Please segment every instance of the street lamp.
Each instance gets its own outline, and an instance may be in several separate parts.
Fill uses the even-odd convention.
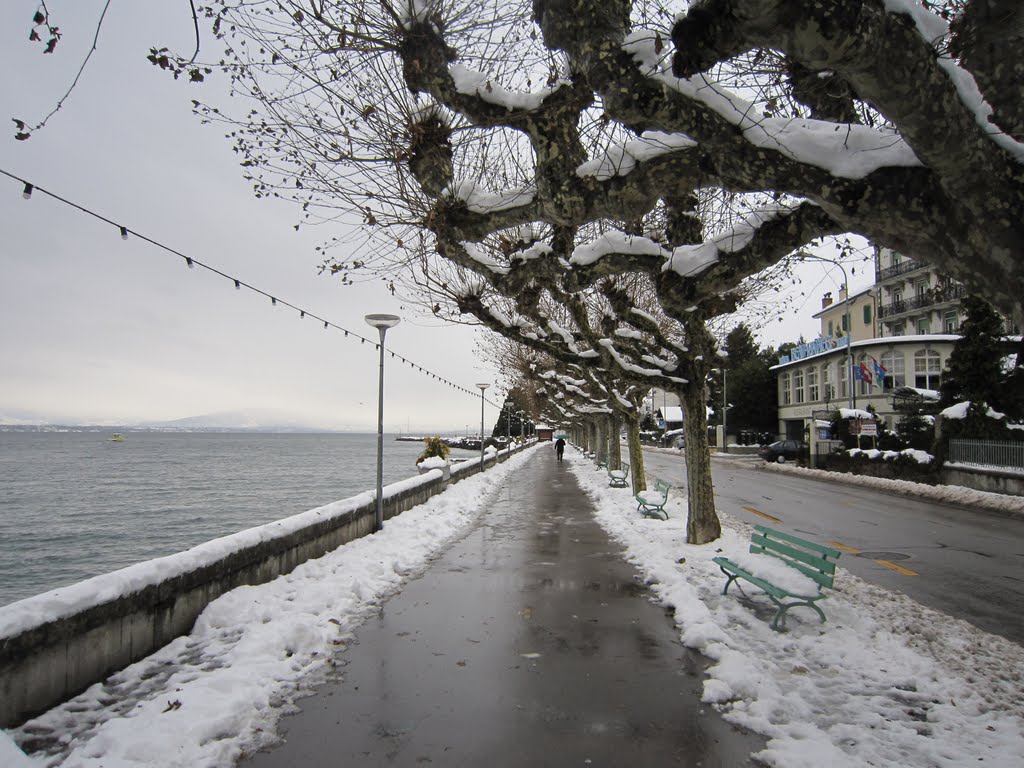
[[[728,448],[726,435],[727,433],[727,411],[728,407],[727,400],[727,379],[726,368],[724,367],[709,369],[713,372],[721,372],[723,389],[722,420],[723,433],[722,438],[722,447],[724,453],[728,453]]]
[[[850,287],[846,271],[841,262],[831,259],[801,251],[797,255],[804,259],[810,259],[832,264],[840,268],[844,277],[844,285],[846,289],[845,309],[844,314],[846,329],[847,355],[847,366],[846,379],[848,386],[849,404],[851,409],[856,409],[856,399],[853,372],[852,329],[852,322],[850,312]]]
[[[484,469],[484,405],[485,401],[484,394],[485,390],[491,385],[487,383],[479,383],[475,385],[481,390],[481,426],[480,430],[481,442],[480,452],[481,450],[480,466],[482,472]]]
[[[506,423],[506,452],[510,451],[511,443],[511,429],[510,424],[514,406],[515,405],[511,399],[508,399],[504,402],[503,407]]]
[[[721,369],[723,382],[723,400],[722,415],[723,437],[723,452],[728,454],[727,431],[727,371],[724,365]]]
[[[384,363],[385,335],[387,330],[397,325],[401,321],[398,316],[387,314],[370,314],[365,316],[365,322],[379,331],[379,375],[378,408],[377,453],[376,500],[374,532],[383,530],[383,501],[382,490],[383,468],[383,409],[384,387]]]

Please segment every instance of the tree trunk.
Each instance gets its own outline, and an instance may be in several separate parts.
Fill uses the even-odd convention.
[[[621,428],[621,416],[617,413],[612,413],[608,418],[608,447],[609,451],[608,462],[608,469],[621,469],[622,458],[620,434]]]
[[[686,541],[691,544],[703,544],[713,541],[721,536],[721,527],[715,509],[711,471],[706,411],[706,388],[703,380],[691,380],[679,393],[683,403],[685,416],[684,426],[686,443],[685,447],[687,488],[689,510]]]
[[[630,472],[634,494],[647,489],[644,460],[640,438],[640,422],[639,415],[633,414],[626,417],[627,435],[627,441],[631,465]]]

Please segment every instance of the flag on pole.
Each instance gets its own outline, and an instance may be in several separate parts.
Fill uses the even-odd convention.
[[[864,361],[859,364],[858,378],[863,381],[869,383],[869,384],[873,382],[872,375]]]
[[[884,383],[884,381],[887,371],[887,369],[883,366],[872,356],[871,357],[877,382],[877,386],[882,387]]]

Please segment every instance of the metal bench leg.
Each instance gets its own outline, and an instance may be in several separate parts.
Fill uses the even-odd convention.
[[[724,588],[722,594],[727,594],[729,588],[731,584],[739,578],[738,575],[731,574],[726,571],[720,567],[720,569],[728,578]]]
[[[822,624],[826,622],[826,618],[822,610],[813,602],[797,602],[784,604],[776,600],[768,595],[779,608],[775,615],[771,624],[771,628],[776,631],[785,628],[785,615],[788,610],[794,607],[808,607],[814,610],[819,616]]]

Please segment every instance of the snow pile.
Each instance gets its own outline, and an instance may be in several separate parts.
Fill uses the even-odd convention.
[[[1024,750],[1024,648],[866,582],[839,568],[829,598],[819,603],[829,619],[824,625],[810,609],[796,608],[787,614],[788,632],[776,633],[768,627],[775,606],[755,587],[745,584],[746,599],[733,586],[728,595],[720,594],[726,578],[711,559],[720,554],[738,562],[747,556],[751,527],[723,516],[723,537],[707,546],[685,544],[686,510],[684,498],[669,501],[669,521],[644,519],[621,491],[611,488],[573,451],[566,457],[597,509],[597,521],[626,548],[626,556],[643,575],[660,601],[673,608],[683,642],[714,660],[705,680],[703,700],[716,705],[731,722],[765,735],[770,741],[755,758],[767,765],[789,768],[820,766],[909,766],[1018,765]]]
[[[862,456],[872,460],[886,460],[891,461],[904,456],[920,464],[930,464],[935,458],[931,455],[924,451],[913,449],[904,449],[900,451],[884,451],[876,449],[859,449],[855,448],[847,450],[847,454],[851,457]]]
[[[788,472],[800,474],[809,473],[819,478],[825,474],[829,481],[852,485],[873,487],[881,490],[958,505],[967,505],[1024,518],[1024,498],[1003,494],[976,490],[958,486],[949,486],[943,485],[933,486],[910,481],[865,476],[846,473],[829,473],[819,470],[800,467],[790,464],[767,463],[760,467],[764,471]],[[947,462],[946,467],[956,466]]]
[[[191,634],[177,639],[154,654],[11,732],[18,740],[51,738],[49,758],[29,760],[25,765],[61,765],[65,768],[169,766],[222,768],[272,740],[277,720],[294,700],[333,673],[333,655],[386,597],[426,566],[431,556],[467,530],[478,518],[502,480],[528,460],[536,446],[455,485],[421,505],[387,521],[382,532],[358,539],[265,585],[238,588],[211,603],[200,616]],[[0,766],[17,766],[20,759],[6,734],[0,741]]]
[[[794,595],[812,597],[819,593],[818,586],[816,582],[774,556],[743,552],[729,557],[729,559],[749,574],[764,580]]]
[[[450,464],[448,460],[440,456],[430,456],[419,462],[418,466],[422,469],[430,470],[433,469],[442,469]]]

